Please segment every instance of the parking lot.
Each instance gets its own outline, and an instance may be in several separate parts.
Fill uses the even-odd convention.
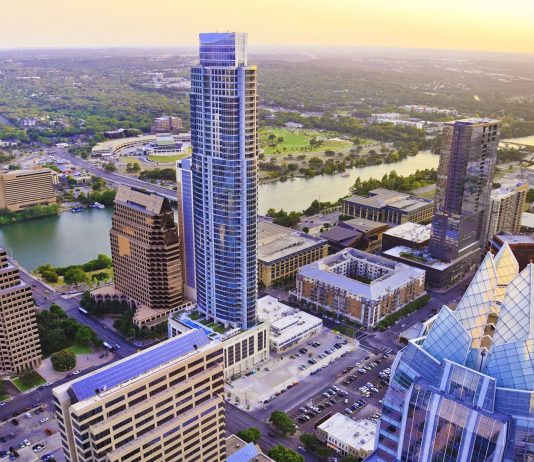
[[[316,374],[320,370],[328,367],[342,357],[344,357],[356,348],[356,343],[352,340],[336,334],[324,327],[320,332],[297,345],[281,353],[272,353],[270,359],[261,365],[261,370],[252,375],[243,377],[231,383],[227,389],[227,399],[245,409],[253,409],[274,400],[289,389],[299,385],[300,381],[307,376]]]
[[[0,422],[0,461],[14,460],[13,454],[18,454],[17,462],[31,462],[39,460],[56,461],[64,461],[58,429],[58,425],[52,410],[51,403],[43,403],[38,406],[23,410],[20,414]]]
[[[334,414],[340,412],[356,420],[363,419],[368,419],[376,423],[380,417],[383,399],[389,379],[389,375],[392,358],[386,358],[382,355],[373,355],[356,362],[345,368],[340,376],[329,384],[328,383],[310,399],[297,405],[289,411],[289,415],[295,420],[301,432],[313,432],[315,428]]]

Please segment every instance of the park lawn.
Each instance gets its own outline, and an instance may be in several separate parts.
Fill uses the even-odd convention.
[[[191,154],[187,152],[181,154],[170,156],[156,156],[154,155],[148,156],[148,159],[154,162],[164,164],[173,163],[178,160],[182,159],[189,156]]]
[[[0,402],[5,401],[7,401],[10,397],[11,399],[11,396],[7,394],[2,394],[4,395],[0,395]]]
[[[35,379],[31,384],[27,385],[22,384],[20,378],[18,377],[14,379],[12,379],[12,383],[16,386],[19,391],[23,392],[45,383],[46,383],[45,379],[36,372],[34,372],[35,376]]]
[[[76,355],[90,354],[92,351],[91,347],[77,344],[75,344],[67,348],[70,351]]]
[[[260,129],[260,145],[265,156],[278,155],[314,153],[312,152],[323,153],[327,150],[337,151],[352,146],[352,142],[345,140],[335,139],[333,134],[327,134],[312,130],[293,130],[278,128]],[[281,137],[285,140],[281,143],[277,143],[274,147],[269,146],[268,136],[273,133],[277,138]],[[323,144],[318,147],[311,148],[309,141],[314,137],[323,141]]]

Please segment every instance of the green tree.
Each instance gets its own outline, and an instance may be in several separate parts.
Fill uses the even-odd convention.
[[[319,439],[313,434],[308,433],[304,433],[300,435],[299,440],[308,451],[315,452],[316,449],[321,446],[321,443]]]
[[[20,383],[26,387],[30,387],[37,383],[42,382],[42,380],[38,373],[30,369],[26,369],[28,370],[23,371],[19,377]]]
[[[104,163],[104,168],[106,171],[113,172],[117,170],[117,168],[114,163],[110,162],[105,164]]]
[[[343,457],[340,461],[341,462],[360,462],[362,459],[351,454],[347,454],[347,455]]]
[[[282,445],[278,444],[271,449],[268,453],[268,456],[277,462],[304,462],[304,458],[299,454],[292,450]]]
[[[275,411],[270,415],[269,421],[275,428],[278,431],[285,436],[293,434],[296,432],[296,426],[294,422],[285,412],[281,411]]]
[[[75,336],[75,342],[81,345],[85,346],[89,346],[93,337],[93,333],[91,329],[86,326],[82,326],[78,328],[78,329]]]
[[[64,280],[66,284],[73,285],[77,286],[80,283],[88,282],[89,280],[88,276],[83,269],[78,267],[79,268],[72,268],[65,272],[64,276]]]
[[[76,357],[74,353],[66,349],[64,349],[52,354],[50,358],[53,366],[54,370],[62,372],[67,371],[73,369],[76,365]]]
[[[46,270],[42,272],[41,275],[45,281],[52,283],[57,283],[59,280],[59,276],[53,271]]]
[[[251,442],[255,444],[259,441],[261,437],[261,433],[259,429],[255,427],[250,427],[250,428],[237,432],[237,436],[246,442],[249,443]]]

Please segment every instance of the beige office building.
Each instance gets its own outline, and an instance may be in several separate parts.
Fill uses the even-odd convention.
[[[110,235],[112,256],[114,268],[115,289],[126,296],[137,311],[136,315],[146,321],[147,326],[164,321],[169,312],[175,311],[188,302],[183,299],[183,286],[181,252],[181,244],[173,212],[169,200],[157,194],[143,190],[121,185],[117,191]]]
[[[163,116],[154,119],[153,124],[151,128],[151,133],[155,134],[158,133],[179,133],[183,127],[182,119],[178,117],[172,116]]]
[[[36,321],[35,308],[30,285],[20,279],[19,269],[9,260],[4,249],[0,247],[0,371],[9,374],[19,374],[25,370],[37,368],[41,360],[41,350]]]
[[[492,191],[490,198],[490,207],[487,215],[486,228],[486,240],[490,240],[497,234],[505,233],[512,234],[519,234],[521,226],[521,220],[527,194],[530,186],[527,182],[518,180],[514,185],[504,185],[499,188]]]
[[[202,330],[194,330],[116,362],[73,381],[56,387],[53,392],[62,442],[67,462],[169,462],[184,461],[221,462],[226,460],[226,454],[223,376],[223,352],[220,344],[212,343]]]
[[[7,172],[0,172],[0,208],[16,212],[35,205],[48,205],[57,203],[54,191],[54,172],[46,167],[26,170],[18,170]]]

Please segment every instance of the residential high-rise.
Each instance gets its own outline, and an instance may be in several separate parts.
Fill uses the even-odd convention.
[[[36,169],[18,170],[7,172],[0,172],[0,208],[12,211],[19,211],[25,208],[37,205],[49,205],[57,203],[54,191],[54,178],[55,172],[47,168],[34,168]]]
[[[439,165],[434,215],[432,222],[432,230],[429,249],[432,256],[449,263],[477,248],[481,248],[485,235],[484,228],[486,211],[488,207],[499,139],[500,122],[496,120],[474,118],[472,119],[458,120],[445,125],[443,130],[441,152]]]
[[[220,343],[211,342],[202,330],[193,330],[178,337],[166,341],[57,387],[53,391],[55,408],[65,455],[69,462],[134,462],[191,461],[196,460],[221,462],[226,460],[223,366],[223,350]]]
[[[526,198],[529,188],[529,183],[519,180],[514,185],[504,185],[499,188],[492,191],[490,198],[490,203],[486,221],[486,239],[491,240],[493,236],[499,233],[519,234],[521,226],[521,220]]]
[[[174,214],[169,200],[157,194],[123,185],[117,190],[110,234],[112,256],[114,269],[115,288],[128,297],[136,308],[142,305],[155,310],[168,310],[180,306],[183,301],[183,290],[181,248],[177,225],[174,221]]]
[[[504,243],[496,257],[488,253],[455,310],[444,305],[438,315],[427,323],[421,337],[409,341],[407,346],[397,356],[392,366],[390,383],[384,401],[375,452],[365,460],[369,462],[432,462],[437,461],[460,462],[532,462],[534,452],[534,276],[534,265],[530,264],[521,272],[508,244]]]
[[[194,247],[194,229],[193,225],[194,219],[193,211],[191,158],[187,158],[176,162],[177,172],[177,188],[178,222],[179,230],[182,241],[182,252],[184,271],[184,292],[187,298],[196,302],[195,262]]]
[[[39,336],[37,328],[35,308],[33,300],[31,286],[20,279],[19,269],[8,259],[6,251],[0,247],[0,371],[9,374],[19,374],[25,370],[37,367],[41,360],[41,350]]]
[[[256,325],[257,276],[257,154],[258,153],[256,67],[247,64],[247,35],[239,33],[200,33],[200,64],[191,68],[192,89],[190,95],[191,111],[192,166],[196,285],[198,309],[209,318],[231,326],[246,328]]]

